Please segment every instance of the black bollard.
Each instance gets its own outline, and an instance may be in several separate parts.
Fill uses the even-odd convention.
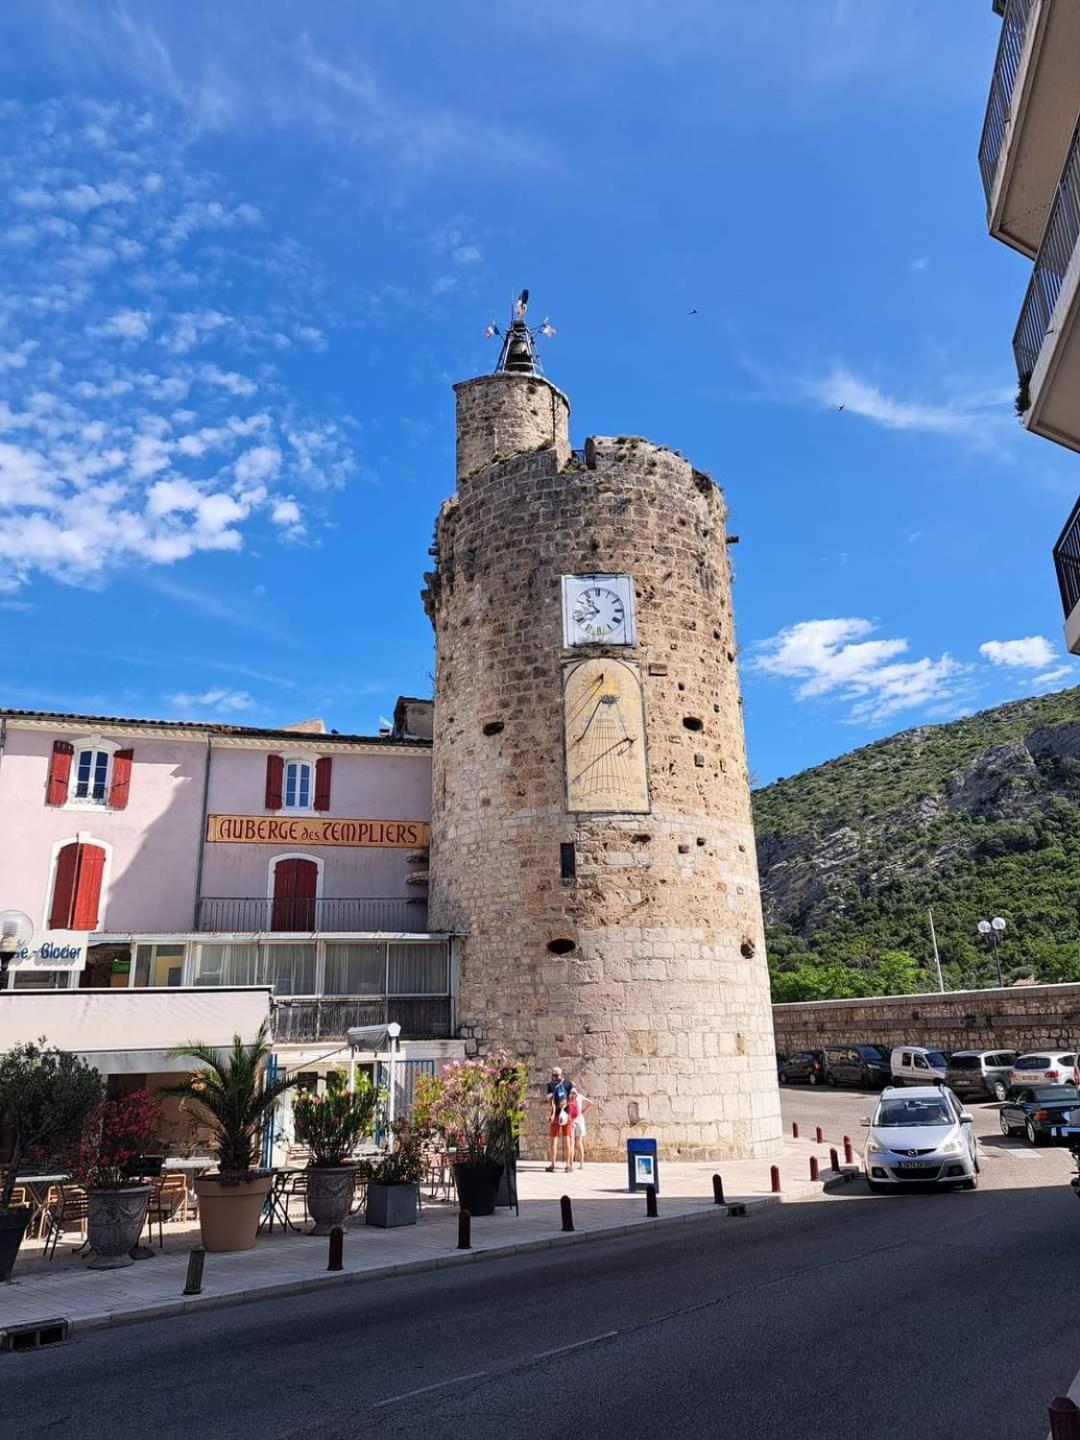
[[[714,1174],[712,1180],[714,1203],[722,1206],[725,1202],[722,1178],[719,1174]]]
[[[562,1224],[562,1228],[563,1232],[574,1232],[574,1225],[572,1207],[572,1202],[570,1196],[564,1195],[560,1201]]]
[[[457,1248],[463,1250],[471,1249],[471,1215],[468,1210],[462,1209],[459,1211],[458,1230],[458,1241]]]
[[[648,1218],[656,1218],[658,1214],[657,1203],[657,1191],[655,1185],[650,1184],[645,1187],[646,1199],[646,1214]]]
[[[336,1225],[330,1230],[327,1270],[332,1271],[343,1271],[343,1258],[344,1230],[340,1225]]]
[[[184,1295],[196,1295],[201,1293],[205,1251],[202,1247],[194,1247],[189,1254]]]

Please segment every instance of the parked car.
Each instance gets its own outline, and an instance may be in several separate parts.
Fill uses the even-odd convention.
[[[856,1044],[844,1046],[825,1046],[825,1079],[832,1085],[847,1084],[860,1085],[864,1088],[882,1088],[891,1082],[890,1056],[882,1047],[872,1044]]]
[[[784,1084],[800,1081],[805,1081],[811,1085],[818,1085],[824,1083],[825,1073],[825,1060],[822,1050],[804,1050],[793,1052],[787,1056],[779,1070],[779,1083]]]
[[[1052,1127],[1069,1123],[1070,1112],[1080,1108],[1080,1091],[1072,1084],[1021,1088],[1000,1107],[999,1123],[1002,1134],[1009,1135],[1024,1133],[1029,1143],[1036,1146],[1053,1140]]]
[[[1011,1090],[1054,1085],[1070,1085],[1074,1083],[1077,1057],[1075,1052],[1062,1052],[1046,1049],[1037,1052],[1033,1051],[1018,1056],[1010,1070],[1009,1083]]]
[[[893,1084],[913,1083],[922,1086],[945,1081],[948,1063],[947,1058],[943,1052],[915,1046],[895,1047],[891,1053],[891,1071]]]
[[[952,1092],[942,1085],[927,1085],[901,1090],[888,1088],[883,1092],[872,1118],[863,1121],[869,1127],[864,1152],[864,1166],[869,1188],[875,1191],[917,1183],[949,1184],[975,1190],[978,1182],[979,1160],[972,1118]]]
[[[990,1096],[1003,1102],[1008,1096],[1010,1083],[1009,1072],[1016,1058],[1015,1051],[989,1051],[972,1050],[957,1052],[950,1056],[945,1081],[961,1098],[979,1098]]]

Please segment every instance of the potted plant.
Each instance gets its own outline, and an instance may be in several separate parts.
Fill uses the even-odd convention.
[[[519,1133],[527,1079],[524,1065],[510,1060],[503,1052],[492,1052],[482,1058],[451,1062],[442,1068],[440,1092],[430,1108],[434,1121],[449,1143],[456,1142],[459,1158],[453,1169],[460,1206],[475,1216],[492,1215],[508,1154]]]
[[[372,1167],[368,1181],[365,1218],[368,1225],[386,1228],[415,1224],[417,1220],[419,1188],[423,1170],[421,1134],[406,1122],[399,1122],[395,1127],[395,1140],[391,1151]]]
[[[366,1076],[357,1076],[353,1093],[339,1087],[328,1089],[325,1095],[304,1092],[296,1096],[293,1105],[294,1131],[297,1141],[310,1148],[307,1182],[307,1205],[315,1223],[311,1234],[328,1235],[335,1225],[343,1225],[350,1211],[355,1186],[356,1166],[349,1161],[362,1139],[373,1132],[381,1094]]]
[[[151,1188],[143,1177],[129,1173],[131,1164],[149,1150],[161,1120],[160,1108],[144,1089],[115,1100],[101,1100],[85,1121],[77,1150],[70,1168],[74,1179],[88,1191],[88,1241],[93,1254],[89,1268],[108,1269],[131,1266],[145,1219]]]
[[[11,1130],[12,1150],[0,1192],[0,1281],[10,1279],[21,1241],[32,1215],[31,1207],[13,1207],[12,1198],[20,1167],[32,1156],[47,1156],[53,1151],[69,1146],[78,1134],[85,1118],[101,1099],[101,1085],[98,1073],[78,1057],[38,1043],[21,1043],[0,1056],[0,1126]]]
[[[183,1047],[171,1053],[200,1062],[202,1069],[174,1085],[161,1088],[161,1093],[185,1099],[201,1108],[212,1133],[211,1147],[217,1151],[218,1173],[196,1178],[202,1247],[214,1253],[250,1249],[256,1240],[259,1218],[272,1182],[272,1172],[254,1166],[263,1126],[279,1097],[294,1085],[296,1080],[284,1076],[268,1081],[264,1065],[269,1056],[268,1027],[265,1021],[252,1044],[245,1044],[238,1034],[224,1059],[215,1048],[198,1043]]]

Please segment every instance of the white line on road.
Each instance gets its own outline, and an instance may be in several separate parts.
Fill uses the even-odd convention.
[[[481,1378],[488,1374],[487,1370],[473,1372],[395,1395],[374,1403],[371,1408],[382,1408],[419,1395],[425,1394],[440,1388],[462,1383],[475,1378]]]
[[[541,1352],[532,1356],[531,1359],[535,1361],[545,1359],[591,1345],[616,1336],[620,1333],[616,1328],[593,1337],[574,1343]]]

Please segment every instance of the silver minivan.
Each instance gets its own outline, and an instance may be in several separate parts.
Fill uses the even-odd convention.
[[[899,1046],[891,1051],[891,1064],[892,1084],[897,1085],[908,1083],[926,1086],[945,1081],[948,1063],[947,1057],[942,1051],[916,1046]]]

